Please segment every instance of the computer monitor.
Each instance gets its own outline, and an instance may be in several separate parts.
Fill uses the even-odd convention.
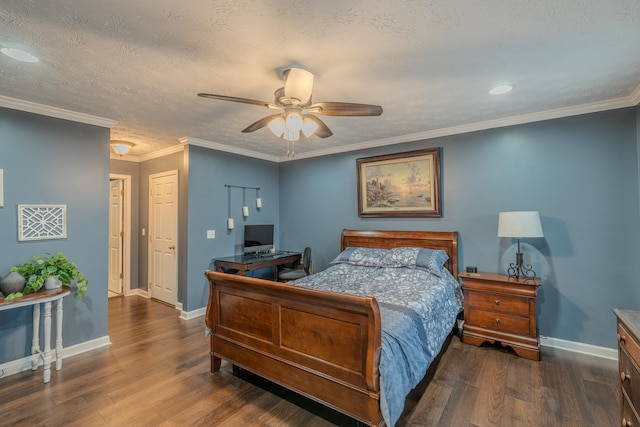
[[[267,252],[274,248],[273,240],[274,238],[274,224],[267,224],[263,225],[244,225],[244,254]]]

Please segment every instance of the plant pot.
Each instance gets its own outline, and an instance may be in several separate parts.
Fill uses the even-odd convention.
[[[25,286],[25,278],[18,273],[14,271],[12,271],[4,278],[0,282],[0,292],[6,296],[12,293],[18,292],[22,292]]]
[[[62,287],[62,282],[59,280],[57,275],[53,276],[51,276],[46,279],[44,285],[46,290],[49,290],[58,289]]]

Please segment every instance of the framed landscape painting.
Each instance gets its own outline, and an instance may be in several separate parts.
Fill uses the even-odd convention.
[[[423,150],[380,156],[357,159],[358,193],[359,217],[441,217],[440,182],[440,148],[432,148]]]

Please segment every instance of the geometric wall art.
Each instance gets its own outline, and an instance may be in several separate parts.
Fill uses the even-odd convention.
[[[53,239],[63,239],[67,237],[66,205],[18,205],[18,241],[25,241],[42,240]]]

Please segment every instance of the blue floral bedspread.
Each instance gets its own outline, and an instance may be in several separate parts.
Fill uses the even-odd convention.
[[[388,426],[394,426],[403,411],[406,396],[423,378],[429,366],[438,353],[455,322],[457,315],[462,309],[462,293],[458,282],[447,270],[439,277],[421,269],[404,267],[398,268],[366,267],[347,264],[336,264],[324,271],[290,283],[294,285],[362,296],[374,296],[379,303],[382,327],[382,346],[380,364],[380,405],[383,417]]]

